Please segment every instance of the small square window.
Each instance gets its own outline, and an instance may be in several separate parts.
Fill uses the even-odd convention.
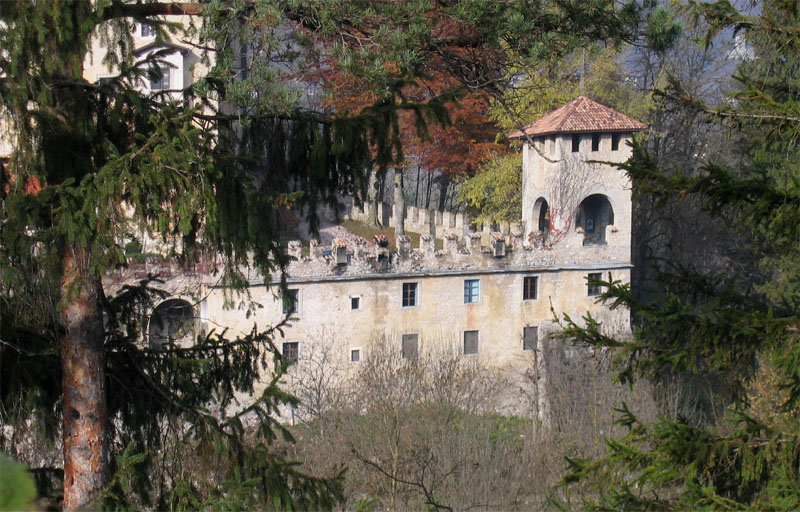
[[[360,296],[351,296],[350,298],[350,302],[351,310],[359,310],[360,308]]]
[[[578,152],[580,148],[580,134],[573,134],[572,137],[572,152]]]
[[[418,283],[403,283],[402,288],[402,307],[411,307],[417,305],[417,293]]]
[[[299,290],[295,289],[290,289],[285,292],[282,299],[283,303],[283,311],[282,309],[284,315],[290,315],[295,314],[299,312]]]
[[[537,294],[538,276],[527,276],[524,278],[523,291],[523,300],[533,300],[537,299]]]
[[[523,329],[523,351],[531,351],[536,350],[536,346],[538,341],[538,326],[525,326]]]
[[[478,349],[479,331],[475,330],[469,331],[464,331],[464,355],[474,355],[478,354]]]
[[[284,359],[289,363],[296,363],[299,358],[299,342],[284,342],[282,346],[282,354]]]
[[[169,79],[170,77],[169,70],[165,68],[158,68],[157,70],[153,70],[150,74],[150,90],[164,90],[170,88],[170,83]]]
[[[360,362],[360,349],[351,349],[350,354],[350,361],[354,363],[356,362]]]
[[[612,133],[612,137],[611,148],[612,151],[618,151],[619,149],[619,144],[622,137],[622,133]]]
[[[600,133],[596,133],[592,135],[591,151],[594,152],[599,151],[600,137]]]
[[[401,354],[403,359],[416,359],[418,355],[418,334],[402,334],[402,352]]]
[[[149,24],[143,23],[141,25],[141,37],[153,37],[156,35],[156,31],[155,27]]]
[[[464,280],[464,303],[477,303],[479,300],[479,279],[474,279],[470,280]]]
[[[594,280],[598,280],[602,279],[602,273],[589,273],[587,281],[589,281],[587,285],[588,296],[595,296],[599,295],[602,291],[602,286],[598,284],[594,284],[590,281]]]

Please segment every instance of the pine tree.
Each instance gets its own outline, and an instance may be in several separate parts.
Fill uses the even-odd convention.
[[[592,483],[595,496],[577,506],[591,510],[797,510],[800,505],[800,420],[800,287],[795,269],[800,255],[800,173],[797,166],[800,89],[798,85],[798,7],[796,2],[764,2],[758,15],[742,14],[726,1],[692,5],[692,13],[708,23],[710,37],[731,26],[747,40],[746,56],[735,77],[742,87],[730,105],[714,109],[691,97],[676,82],[668,95],[714,122],[727,123],[747,158],[739,169],[714,164],[713,154],[699,177],[660,169],[641,145],[635,145],[633,157],[624,167],[632,178],[636,192],[658,200],[696,197],[706,210],[730,226],[737,226],[750,242],[750,259],[762,263],[761,283],[748,276],[722,271],[710,275],[686,266],[663,266],[658,277],[666,293],[656,301],[642,303],[628,287],[611,281],[603,298],[611,304],[628,306],[640,322],[631,341],[607,338],[590,317],[579,324],[567,318],[566,335],[578,343],[617,349],[620,381],[627,382],[640,377],[655,379],[664,369],[705,378],[720,377],[729,403],[727,423],[720,425],[700,425],[688,418],[662,419],[651,425],[642,423],[623,406],[618,421],[629,429],[624,437],[608,441],[608,455],[598,460],[573,460],[565,484]]]
[[[268,368],[263,355],[274,352],[268,331],[232,341],[212,334],[188,348],[141,349],[133,312],[151,299],[147,282],[107,298],[101,280],[106,272],[126,263],[125,235],[131,222],[171,240],[179,240],[187,261],[200,249],[222,256],[229,284],[243,283],[238,271],[246,263],[266,276],[281,269],[287,260],[278,242],[277,210],[292,202],[308,213],[314,227],[316,206],[341,192],[359,194],[364,188],[364,168],[383,167],[402,161],[400,112],[409,112],[419,133],[449,118],[448,105],[459,93],[450,89],[421,103],[404,98],[402,87],[425,75],[434,59],[467,87],[501,86],[511,56],[533,60],[589,39],[630,37],[636,10],[608,0],[594,0],[577,9],[572,1],[530,5],[518,2],[286,2],[277,0],[189,3],[64,0],[59,2],[4,2],[0,8],[0,98],[15,150],[2,169],[0,263],[4,287],[2,299],[3,422],[23,424],[30,413],[40,414],[47,430],[63,429],[64,509],[74,510],[102,502],[108,507],[124,507],[132,491],[139,491],[140,505],[204,508],[221,499],[228,508],[330,508],[340,494],[336,481],[312,478],[268,450],[268,444],[282,429],[272,418],[278,404],[294,401],[277,387],[281,364],[261,397],[239,414],[224,415],[234,391],[248,391]],[[187,38],[210,50],[209,72],[174,101],[162,94],[144,95],[135,85],[160,64],[158,51],[140,63],[135,60],[128,22],[151,24],[162,41],[184,29],[159,17],[172,14],[199,17]],[[344,70],[367,78],[376,92],[376,102],[348,116],[307,107],[311,92],[292,80],[316,56],[338,60]],[[226,453],[224,471],[202,486],[193,473],[150,483],[134,474],[156,461],[165,428],[181,446]],[[108,43],[107,59],[120,73],[105,83],[89,84],[82,78],[82,65],[96,36]],[[245,444],[244,413],[259,417],[256,448]],[[206,410],[211,401],[220,404],[221,417]]]

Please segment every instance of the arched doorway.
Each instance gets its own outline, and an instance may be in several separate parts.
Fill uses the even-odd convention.
[[[167,343],[175,343],[191,338],[194,334],[194,314],[192,306],[186,301],[182,299],[168,299],[157,306],[150,317],[148,328],[148,341],[151,348],[158,348]]]
[[[606,196],[602,194],[592,194],[584,199],[579,205],[576,217],[576,228],[581,228],[584,233],[584,238],[583,245],[606,244],[606,227],[614,223],[614,213],[610,202]]]

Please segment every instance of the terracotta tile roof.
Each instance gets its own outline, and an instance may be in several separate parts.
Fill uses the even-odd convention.
[[[510,134],[508,138],[523,138],[526,134],[531,136],[561,133],[610,132],[630,132],[646,130],[646,125],[630,117],[583,96],[580,96],[574,100],[550,112],[521,130],[517,130]]]

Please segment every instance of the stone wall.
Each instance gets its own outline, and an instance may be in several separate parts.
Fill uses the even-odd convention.
[[[471,222],[469,216],[462,212],[442,212],[435,209],[427,209],[414,206],[407,206],[404,221],[404,227],[405,231],[433,236],[438,239],[444,240],[448,235],[455,235],[461,238],[469,233]],[[393,209],[391,204],[385,203],[378,203],[378,218],[384,227],[394,227]],[[367,209],[366,204],[364,207],[352,206],[349,218],[363,222],[367,221]],[[519,232],[523,231],[521,224],[515,223],[501,222],[497,229],[505,235],[509,235],[512,231]],[[489,235],[492,231],[491,226],[486,225],[480,227],[485,241],[487,244]]]

